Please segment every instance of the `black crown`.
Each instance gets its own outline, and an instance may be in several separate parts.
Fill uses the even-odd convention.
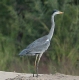
[[[53,13],[59,11],[55,9],[54,8]]]

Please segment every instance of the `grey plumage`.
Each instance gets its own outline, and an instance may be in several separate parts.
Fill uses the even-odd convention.
[[[48,39],[48,35],[44,36],[36,40],[32,43],[25,48],[27,49],[22,50],[19,55],[30,55],[28,56],[32,55],[39,54],[46,51],[48,48],[50,44],[50,40]]]
[[[29,45],[23,50],[21,51],[19,55],[24,56],[22,55],[27,55],[31,56],[32,54],[32,56],[36,55],[35,65],[37,74],[37,78],[38,76],[38,64],[43,53],[47,50],[50,45],[50,42],[52,38],[54,31],[55,26],[54,17],[56,14],[60,14],[64,13],[57,10],[56,9],[53,13],[51,21],[52,22],[52,26],[48,35],[46,35],[36,40]],[[38,61],[37,59],[38,57]]]

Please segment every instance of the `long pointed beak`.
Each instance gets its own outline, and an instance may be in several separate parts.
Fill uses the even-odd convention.
[[[65,12],[61,12],[60,10],[59,14],[63,14]]]

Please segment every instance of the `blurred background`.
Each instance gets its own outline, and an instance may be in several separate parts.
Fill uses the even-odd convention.
[[[56,9],[64,12],[64,14],[62,15],[58,15],[55,17],[55,21],[56,25],[54,35],[51,41],[51,44],[49,48],[43,55],[40,62],[39,67],[39,73],[52,73],[52,74],[57,72],[74,75],[79,75],[79,0],[0,0],[0,70],[9,71],[13,71],[26,73],[30,73],[35,72],[34,65],[35,56],[27,56],[21,57],[18,55],[22,49],[23,49],[32,42],[38,38],[48,34],[49,31],[51,27],[51,16],[54,9]]]

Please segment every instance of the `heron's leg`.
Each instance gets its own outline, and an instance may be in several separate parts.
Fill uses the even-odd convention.
[[[37,64],[36,64],[38,56],[38,54],[36,54],[35,64],[35,68]]]
[[[43,53],[41,53],[40,55],[39,53],[38,62],[37,60],[37,65],[38,65],[41,57]]]
[[[41,57],[43,53],[39,54],[39,55],[37,63],[36,68],[37,78],[38,76],[38,65]]]
[[[35,65],[35,72],[36,70],[36,65],[38,64],[36,64],[38,56],[38,54],[36,54]],[[34,73],[33,76],[34,78]]]

